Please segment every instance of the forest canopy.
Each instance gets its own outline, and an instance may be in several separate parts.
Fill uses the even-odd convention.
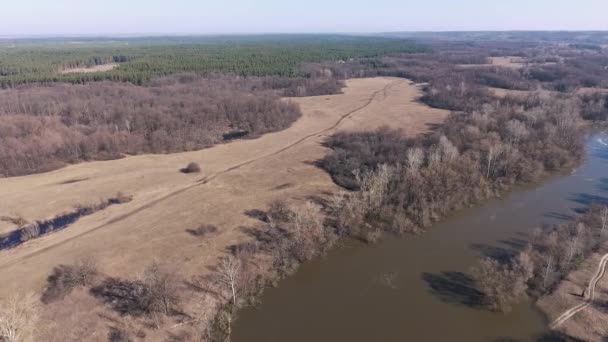
[[[155,38],[105,39],[68,38],[44,40],[0,40],[0,87],[5,88],[32,82],[60,82],[80,83],[105,80],[130,82],[141,85],[155,77],[186,72],[206,73],[217,72],[246,76],[301,76],[302,72],[299,67],[303,62],[344,61],[351,58],[374,57],[397,53],[408,53],[428,51],[427,47],[417,44],[412,41],[398,38],[366,37],[331,35],[262,35],[258,36],[159,37]],[[61,73],[65,69],[96,66],[116,62],[118,67],[110,71],[85,73]]]

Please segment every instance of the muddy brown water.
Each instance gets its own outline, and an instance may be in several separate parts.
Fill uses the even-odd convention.
[[[523,302],[507,314],[489,312],[478,306],[478,295],[468,274],[478,257],[485,255],[499,257],[515,252],[524,242],[529,231],[537,226],[564,220],[593,201],[608,201],[608,133],[595,133],[587,140],[585,161],[579,168],[569,173],[554,176],[540,184],[516,189],[501,199],[494,199],[476,207],[461,211],[434,226],[421,236],[387,237],[379,244],[371,246],[350,242],[331,251],[326,257],[304,264],[295,275],[281,281],[277,287],[266,289],[258,306],[242,309],[233,331],[233,342],[310,341],[530,341],[543,340],[548,331],[546,318],[536,309],[531,301]]]

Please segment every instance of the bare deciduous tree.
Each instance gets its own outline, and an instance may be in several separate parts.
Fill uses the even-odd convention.
[[[37,300],[33,294],[18,296],[13,296],[0,303],[0,341],[13,342],[20,342],[33,341],[35,328],[38,317],[38,309]]]
[[[502,264],[496,260],[489,258],[482,259],[478,265],[473,268],[473,275],[478,286],[485,296],[486,303],[491,309],[504,312],[510,311],[511,305],[520,299],[524,295],[527,288],[527,282],[533,275],[533,265],[527,252],[522,252],[514,259],[510,263]]]
[[[566,260],[566,264],[570,264],[570,263],[577,252],[579,247],[579,238],[583,232],[584,232],[585,228],[584,224],[580,223],[578,223],[575,228],[570,241],[569,240],[568,255]]]
[[[528,131],[525,124],[521,121],[511,119],[513,120],[508,121],[506,127],[507,133],[509,140],[510,145],[517,145],[520,141],[520,140],[528,135]]]
[[[497,160],[501,155],[504,151],[502,144],[494,144],[489,147],[486,153],[486,178],[491,178],[489,177],[493,175],[495,169],[495,165]]]
[[[237,298],[239,287],[239,274],[241,267],[241,260],[231,255],[229,255],[222,259],[217,270],[217,280],[223,285],[228,288],[231,293],[232,303],[235,307],[238,303]]]
[[[156,263],[153,263],[145,269],[140,281],[144,285],[145,291],[145,300],[148,304],[147,311],[151,313],[159,312],[164,314],[168,314],[171,308],[179,303],[177,284],[175,280],[175,275],[171,272],[165,269]]]
[[[604,206],[601,213],[601,219],[602,225],[600,233],[600,236],[603,236],[605,232],[606,226],[607,228],[608,218],[608,206]]]
[[[424,161],[424,151],[420,148],[413,148],[408,150],[407,155],[407,160],[409,168],[412,171],[418,171],[419,169],[422,165]]]

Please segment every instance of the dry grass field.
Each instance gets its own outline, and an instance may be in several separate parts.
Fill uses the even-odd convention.
[[[488,57],[488,64],[461,64],[457,66],[464,68],[469,68],[490,67],[497,66],[516,69],[524,67],[526,65],[524,59],[520,57],[512,57],[507,56],[503,57]]]
[[[525,66],[525,59],[520,57],[516,57],[507,56],[503,57],[490,57],[490,64],[497,66],[507,67],[516,69]]]
[[[515,69],[519,69],[525,67],[529,65],[555,65],[556,63],[552,62],[538,63],[534,63],[527,61],[524,57],[510,56],[502,56],[498,57],[488,57],[488,64],[461,64],[457,66],[465,68],[494,67],[501,67]]]
[[[556,94],[557,92],[549,90],[543,89],[533,90],[529,91],[525,90],[516,90],[499,88],[491,87],[486,88],[496,97],[503,98],[508,96],[519,97],[523,97],[528,96],[536,92],[548,94]],[[608,89],[600,88],[581,87],[575,90],[577,95],[590,95],[594,93],[608,93]]]
[[[571,273],[562,281],[554,292],[547,296],[541,298],[537,303],[539,308],[546,314],[550,321],[552,321],[567,310],[575,306],[585,302],[581,296],[583,289],[586,288],[589,282],[596,270],[600,259],[607,251],[605,246],[586,260],[580,269]],[[557,330],[577,339],[585,341],[605,341],[604,337],[608,332],[608,312],[606,308],[606,304],[608,300],[608,279],[604,277],[597,283],[594,304],[584,309],[556,328]]]
[[[101,72],[106,72],[111,70],[119,66],[119,64],[115,63],[109,63],[107,64],[103,64],[90,67],[71,68],[65,69],[60,71],[61,74],[88,73]]]
[[[421,95],[419,87],[403,79],[387,78],[349,79],[343,94],[292,99],[300,104],[304,115],[288,129],[251,140],[238,140],[200,151],[161,155],[129,156],[119,160],[90,162],[69,166],[52,172],[0,180],[0,216],[19,215],[30,221],[45,219],[70,210],[76,205],[110,197],[119,192],[134,196],[131,202],[113,206],[82,218],[66,229],[27,242],[13,249],[0,251],[0,271],[3,275],[0,285],[0,297],[17,292],[41,292],[52,268],[59,264],[70,264],[85,258],[94,258],[103,274],[119,277],[132,277],[153,261],[168,265],[183,279],[207,272],[207,267],[214,264],[230,245],[247,238],[240,228],[256,224],[255,220],[244,213],[249,210],[266,208],[272,200],[283,199],[298,202],[336,190],[336,186],[327,174],[313,164],[328,151],[321,145],[325,137],[339,130],[369,130],[385,125],[403,130],[411,135],[427,131],[430,125],[439,123],[448,115],[447,111],[430,108],[416,100]],[[76,292],[62,302],[45,306],[41,327],[50,340],[68,330],[72,334],[62,340],[106,341],[108,323],[98,317],[110,317],[111,313],[86,293]],[[202,239],[186,232],[202,224],[212,224],[219,228],[218,234]],[[190,162],[197,162],[203,170],[199,173],[184,174],[178,171]],[[16,227],[1,221],[0,230],[7,231]],[[62,317],[61,321],[53,321],[50,317]]]

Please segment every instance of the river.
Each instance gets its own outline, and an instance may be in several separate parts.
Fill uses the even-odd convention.
[[[307,341],[536,341],[549,332],[546,320],[529,299],[518,305],[508,314],[490,312],[478,306],[478,295],[468,274],[478,258],[484,255],[499,257],[514,252],[523,245],[531,228],[563,220],[594,200],[608,200],[608,133],[596,133],[587,140],[585,161],[578,169],[550,177],[540,184],[518,188],[499,199],[490,200],[479,206],[458,212],[430,228],[428,232],[418,236],[393,237],[389,236],[379,243],[371,246],[351,241],[341,247],[333,249],[327,256],[302,265],[296,274],[281,281],[278,287],[266,289],[258,306],[242,309],[233,331],[233,342]]]

